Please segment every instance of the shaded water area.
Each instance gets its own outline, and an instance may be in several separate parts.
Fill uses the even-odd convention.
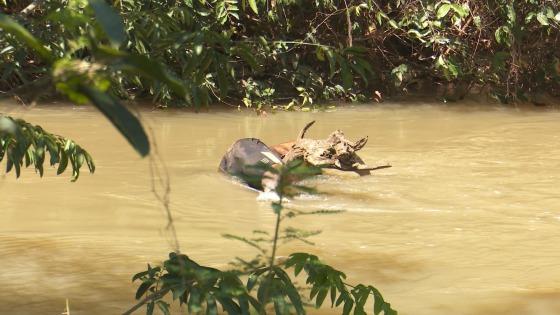
[[[293,200],[290,204],[305,209],[344,209],[348,211],[339,215],[301,217],[287,224],[324,232],[312,239],[316,246],[291,243],[280,248],[280,255],[303,250],[319,255],[324,261],[348,273],[348,282],[374,284],[401,314],[560,314],[560,112],[553,110],[526,110],[456,105],[450,106],[419,104],[412,106],[386,104],[339,109],[334,112],[304,113],[281,113],[259,118],[251,113],[232,112],[192,113],[176,111],[141,111],[144,122],[154,131],[157,146],[171,177],[171,205],[182,251],[203,264],[224,268],[236,256],[251,258],[256,252],[242,243],[224,239],[220,233],[248,235],[252,229],[273,230],[274,217],[267,203],[257,202],[253,193],[229,182],[216,171],[221,156],[231,143],[241,137],[257,137],[270,144],[291,140],[308,120],[318,120],[307,135],[319,139],[336,129],[342,129],[350,140],[369,135],[369,142],[360,155],[370,165],[389,162],[394,166],[369,177],[329,174],[308,182],[327,194]],[[158,263],[171,251],[164,213],[152,193],[148,159],[141,159],[98,112],[88,107],[42,106],[28,110],[2,104],[0,110],[42,126],[49,131],[72,138],[89,150],[98,165],[95,175],[83,174],[76,183],[70,183],[69,174],[55,176],[56,170],[47,167],[43,179],[27,169],[17,181],[12,173],[0,177],[0,284],[0,314],[61,314],[67,297],[73,314],[118,314],[133,304],[135,285],[130,282],[132,274],[144,269],[146,262]]]

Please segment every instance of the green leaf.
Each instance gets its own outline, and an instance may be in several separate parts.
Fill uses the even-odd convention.
[[[13,167],[14,165],[13,160],[11,156],[11,154],[7,154],[6,169],[6,173],[9,173]]]
[[[148,315],[152,315],[154,310],[154,306],[155,306],[154,302],[151,302],[147,304],[147,310],[146,314]]]
[[[259,276],[260,275],[252,273],[248,278],[246,288],[247,286],[247,291],[249,291],[250,292],[257,282]]]
[[[397,79],[399,84],[404,80],[404,76],[408,71],[408,67],[406,64],[402,64],[392,69],[391,74]]]
[[[333,307],[335,303],[336,299],[336,286],[332,285],[334,286],[331,286],[330,291],[331,307]]]
[[[448,60],[447,65],[447,74],[449,75],[453,78],[457,78],[460,72],[460,67],[456,63],[451,60]]]
[[[354,304],[353,300],[349,298],[350,299],[345,300],[343,308],[343,315],[349,315],[351,310],[352,310]]]
[[[187,289],[187,288],[182,282],[182,285],[176,288],[172,289],[173,300],[175,300],[183,295]]]
[[[511,44],[511,30],[508,26],[504,25],[496,29],[495,34],[496,41],[501,44],[505,44],[508,46],[512,45]]]
[[[285,271],[279,267],[274,267],[275,274],[279,277],[284,284],[284,289],[287,295],[295,309],[297,314],[301,315],[305,314],[305,310],[304,310],[300,294],[295,287],[291,279]]]
[[[315,53],[317,60],[321,61],[321,62],[326,60],[325,58],[325,54],[324,50],[322,46],[317,46]]]
[[[415,35],[416,38],[422,42],[425,43],[425,40],[421,37],[425,36],[417,30],[415,29],[411,29],[407,31],[407,33]]]
[[[269,287],[270,285],[270,281],[267,280],[269,279],[263,279],[261,282],[259,287],[257,291],[257,298],[259,303],[263,305],[266,305],[268,301],[268,299],[265,302],[265,298],[267,298],[269,298],[265,296],[266,291],[270,289],[266,287]]]
[[[451,8],[459,15],[459,17],[463,18],[467,16],[468,16],[468,8],[465,7],[459,4],[453,3],[455,4],[451,4]]]
[[[542,26],[546,26],[550,25],[548,21],[548,17],[542,12],[539,12],[537,15],[537,19]]]
[[[142,156],[146,156],[150,151],[150,144],[147,136],[138,118],[131,113],[127,108],[122,105],[114,98],[94,88],[81,84],[79,86],[79,91],[88,97],[91,101],[111,122],[137,151]]]
[[[369,84],[366,73],[364,68],[359,64],[350,63],[351,67],[354,71],[360,75],[366,86],[370,85]]]
[[[126,35],[124,29],[124,23],[121,16],[109,5],[107,4],[105,0],[89,0],[89,3],[93,10],[97,20],[107,35],[110,42],[112,46],[117,47],[121,45],[126,39]]]
[[[529,24],[536,15],[536,13],[534,12],[529,12],[525,17],[525,23],[528,24]]]
[[[263,306],[259,303],[257,299],[256,299],[252,296],[251,295],[247,295],[248,300],[253,307],[258,313],[262,315],[262,314],[266,314],[263,309]]]
[[[329,290],[329,288],[327,287],[322,287],[319,291],[316,298],[316,302],[315,304],[318,309],[323,303],[326,297]]]
[[[287,305],[285,300],[282,295],[277,295],[273,297],[273,301],[276,315],[282,315],[289,314],[287,310]]]
[[[85,151],[83,152],[86,160],[86,162],[91,173],[95,172],[95,164],[92,157],[91,156],[88,152]]]
[[[60,154],[61,156],[61,160],[59,161],[59,165],[57,171],[57,175],[59,175],[63,173],[66,169],[68,164],[68,159],[69,161],[67,154],[63,151],[62,150]],[[133,281],[135,280],[134,278]]]
[[[201,303],[201,296],[200,291],[197,287],[193,287],[188,301],[188,311],[191,313],[196,313],[200,312],[202,308]]]
[[[255,56],[249,47],[245,45],[237,45],[239,46],[231,48],[231,53],[237,55],[243,59],[254,71],[259,71],[261,70],[261,66],[257,59],[256,60]]]
[[[512,26],[516,23],[517,17],[517,15],[514,7],[511,3],[506,6],[507,12],[508,21],[511,26]]]
[[[140,299],[148,290],[154,283],[154,280],[152,279],[148,279],[141,284],[138,289],[135,296],[136,299]]]
[[[239,305],[239,306],[241,310],[241,315],[248,315],[250,314],[249,303],[248,297],[245,295],[238,297]]]
[[[217,315],[218,313],[218,311],[215,297],[213,295],[209,295],[207,298],[207,302],[206,315]]]
[[[383,19],[388,20],[389,20],[389,17],[382,11],[378,11],[376,14],[376,18],[379,25],[383,24],[382,23]]]
[[[451,4],[445,3],[438,8],[436,15],[437,18],[440,19],[447,15],[451,8]]]
[[[255,14],[258,14],[258,8],[256,2],[256,0],[248,0],[250,6],[252,10]]]
[[[216,298],[220,303],[225,311],[230,315],[237,315],[241,313],[241,310],[237,304],[229,297],[227,297],[217,296]]]
[[[142,271],[144,272],[140,272],[136,274],[132,277],[132,282],[145,276],[148,275],[149,271]]]
[[[46,49],[44,45],[35,37],[30,33],[22,26],[10,17],[4,14],[0,13],[0,28],[16,37],[19,40],[23,42],[28,46],[39,54],[46,62],[51,63],[54,59],[54,58],[50,51]]]
[[[163,315],[170,315],[169,306],[171,306],[167,303],[163,301],[159,300],[160,301],[157,301],[158,308],[162,311]]]
[[[341,58],[340,57],[339,62],[339,63],[341,67],[341,72],[343,83],[344,89],[348,89],[352,88],[353,84],[353,77],[348,63],[345,59]]]

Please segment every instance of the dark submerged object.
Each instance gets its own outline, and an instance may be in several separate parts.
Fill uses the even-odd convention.
[[[257,138],[245,138],[237,141],[231,146],[221,160],[219,167],[220,171],[235,177],[245,184],[252,188],[262,191],[263,189],[262,180],[266,171],[274,164],[282,163],[281,157],[274,151]]]

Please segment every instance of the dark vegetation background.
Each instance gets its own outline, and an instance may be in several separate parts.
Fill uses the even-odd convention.
[[[315,0],[187,0],[180,1],[132,0],[109,1],[101,0],[0,0],[0,94],[22,100],[64,96],[77,103],[90,102],[100,110],[143,157],[150,153],[150,143],[141,121],[118,100],[150,99],[163,106],[205,106],[217,103],[261,109],[271,106],[287,109],[308,108],[331,100],[354,101],[382,101],[383,97],[424,91],[450,102],[471,93],[483,93],[505,103],[527,100],[540,105],[547,96],[560,97],[559,3],[553,0],[441,1],[400,0],[393,1]],[[304,314],[310,306],[320,307],[327,300],[343,314],[366,314],[366,307],[374,314],[394,315],[398,314],[376,288],[370,285],[346,283],[345,274],[307,253],[293,253],[283,261],[277,261],[276,252],[278,241],[303,241],[317,232],[281,227],[281,223],[300,215],[333,214],[341,211],[305,211],[282,204],[283,199],[301,192],[314,193],[309,188],[297,185],[290,180],[297,175],[316,174],[299,160],[268,171],[277,174],[279,200],[271,203],[276,219],[274,232],[254,231],[252,236],[225,235],[254,247],[259,252],[252,261],[240,260],[236,269],[224,271],[201,265],[179,251],[178,241],[163,264],[138,273],[132,277],[139,285],[136,295],[137,303],[123,314],[131,314],[144,306],[148,315],[157,307],[162,314],[170,314],[170,301],[179,301],[191,313],[218,314],[218,306],[229,314]],[[92,172],[96,169],[91,156],[73,141],[50,133],[39,127],[0,113],[0,162],[6,158],[7,172],[14,170],[19,177],[21,167],[33,166],[41,176],[45,162],[58,166],[57,174],[72,169],[72,180],[77,180],[82,166]],[[169,182],[163,182],[165,194],[154,193],[168,214],[168,229],[175,235],[169,203]],[[307,288],[296,287],[291,278],[301,273]]]
[[[540,103],[543,96],[560,96],[560,52],[559,47],[560,7],[556,0],[493,0],[435,1],[419,0],[371,1],[343,0],[178,0],[174,1],[136,0],[107,1],[119,14],[124,24],[124,34],[105,34],[91,20],[102,20],[104,15],[95,13],[85,0],[52,1],[0,0],[0,10],[20,23],[45,44],[54,55],[66,61],[51,69],[32,51],[8,34],[0,31],[0,91],[24,96],[40,90],[52,96],[55,88],[64,93],[66,87],[60,84],[61,68],[79,68],[91,77],[96,85],[123,99],[150,99],[161,105],[198,106],[221,103],[259,108],[274,104],[286,108],[310,107],[319,102],[334,100],[351,101],[380,101],[383,97],[416,92],[427,92],[450,101],[462,98],[469,93],[483,93],[505,103],[521,100]],[[148,57],[166,66],[171,75],[186,86],[186,95],[180,95],[166,84],[124,71],[122,65],[108,65],[92,52],[96,46],[110,42],[125,52]],[[22,12],[31,4],[38,4],[34,9]]]

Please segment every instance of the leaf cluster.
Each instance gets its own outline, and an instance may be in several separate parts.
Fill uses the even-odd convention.
[[[44,67],[38,59],[67,56],[81,60],[95,58],[94,45],[103,43],[131,54],[148,57],[151,61],[173,70],[173,76],[183,84],[184,90],[162,76],[146,75],[135,66],[133,71],[119,71],[111,65],[103,71],[114,93],[123,99],[150,98],[164,105],[192,106],[199,107],[218,102],[236,106],[241,105],[258,109],[268,106],[290,109],[315,107],[318,101],[338,100],[357,101],[379,98],[381,94],[398,94],[421,89],[430,83],[450,87],[442,91],[447,100],[457,99],[472,91],[486,89],[493,96],[504,102],[529,99],[537,93],[544,91],[560,95],[560,57],[555,49],[560,33],[560,7],[556,1],[526,0],[465,0],[459,1],[437,0],[360,1],[322,0],[307,2],[288,0],[217,0],[157,1],[120,0],[111,8],[101,0],[60,2],[44,1],[42,13],[35,17],[19,18],[35,37],[20,38],[26,45],[15,42],[12,36],[0,34],[0,88],[6,89],[27,84],[48,73],[50,67]],[[11,34],[18,31],[18,25],[2,22],[0,21]],[[30,55],[26,47],[33,48],[37,55]]]
[[[115,83],[114,76],[132,75],[149,80],[156,80],[167,87],[179,97],[183,98],[188,97],[188,90],[182,82],[169,73],[166,68],[145,55],[132,54],[119,49],[124,43],[126,35],[122,18],[112,7],[102,0],[79,1],[75,0],[66,3],[46,2],[46,19],[40,22],[55,33],[48,33],[45,39],[53,41],[46,41],[34,35],[13,17],[0,13],[0,28],[4,30],[0,36],[0,44],[4,40],[9,46],[4,49],[4,60],[10,60],[12,65],[19,65],[18,56],[10,53],[14,47],[23,45],[40,58],[31,63],[41,65],[44,76],[54,83],[58,91],[77,103],[91,102],[104,114],[138,152],[142,156],[148,155],[150,148],[148,138],[138,119],[122,104],[109,87]],[[54,39],[51,34],[63,33],[64,36]],[[28,80],[20,75],[24,87]],[[28,24],[32,29],[42,25]],[[3,78],[10,78],[10,73],[4,73]],[[17,67],[9,69],[21,74]],[[23,54],[24,59],[29,59],[28,54]]]
[[[307,253],[293,253],[285,263],[285,268],[294,268],[294,272],[296,276],[303,271],[306,273],[306,283],[311,287],[310,292],[310,300],[315,300],[316,307],[320,307],[323,303],[328,295],[330,295],[331,307],[336,306],[343,305],[343,314],[349,314],[354,308],[354,314],[367,314],[364,307],[369,297],[374,297],[373,314],[377,315],[382,312],[386,315],[398,314],[383,298],[380,292],[375,287],[361,284],[354,286],[349,285],[344,282],[346,275],[342,272],[332,267],[321,262],[318,257]]]
[[[169,259],[164,262],[162,267],[151,268],[148,264],[148,269],[133,276],[133,281],[140,279],[141,283],[136,293],[136,299],[139,299],[146,294],[150,294],[146,304],[148,314],[152,314],[155,306],[159,307],[163,314],[169,314],[169,305],[161,299],[169,292],[174,300],[178,300],[180,305],[185,304],[189,313],[198,314],[205,310],[206,314],[218,314],[218,304],[229,314],[249,314],[251,308],[261,313],[262,308],[261,304],[249,294],[247,289],[235,273],[231,272],[223,272],[213,268],[202,266],[195,262],[185,255],[170,253]]]
[[[305,253],[294,253],[281,265],[257,268],[250,273],[245,282],[234,272],[223,272],[213,268],[200,265],[184,255],[170,253],[169,259],[165,261],[161,267],[152,267],[148,264],[148,269],[133,276],[133,281],[141,281],[136,293],[136,300],[146,296],[145,300],[148,314],[153,314],[156,304],[163,314],[169,314],[170,305],[162,299],[167,295],[171,295],[173,300],[178,300],[180,305],[185,304],[189,314],[218,314],[218,305],[228,314],[249,314],[253,312],[260,314],[272,313],[277,315],[294,314],[306,314],[304,298],[287,272],[292,268],[295,277],[304,272],[307,284],[310,288],[309,299],[317,308],[322,306],[329,295],[332,307],[342,306],[342,314],[368,314],[365,308],[367,300],[372,298],[374,302],[371,314],[379,314],[392,315],[397,313],[375,287],[361,284],[354,286],[345,283],[346,275],[342,272],[321,262],[316,256]]]
[[[80,174],[80,169],[85,165],[92,174],[95,170],[95,164],[90,154],[72,140],[56,135],[49,133],[37,125],[33,125],[21,119],[16,119],[0,114],[0,162],[6,158],[6,172],[15,171],[17,177],[20,176],[22,167],[28,167],[32,165],[42,178],[44,171],[44,164],[46,157],[46,153],[49,153],[49,165],[54,166],[58,164],[57,171],[57,175],[63,173],[70,164],[72,171],[72,181],[76,181]]]
[[[317,173],[316,169],[296,160],[276,168],[268,168],[276,176],[279,201],[270,204],[276,216],[276,225],[273,236],[266,231],[255,230],[250,238],[226,234],[222,236],[231,239],[240,241],[258,250],[258,256],[249,262],[238,257],[236,265],[240,270],[222,272],[213,268],[199,265],[184,255],[171,253],[169,259],[164,262],[162,267],[150,268],[134,276],[133,280],[142,280],[135,298],[139,299],[149,293],[138,305],[147,304],[148,314],[152,314],[155,305],[159,305],[165,315],[169,313],[168,305],[161,300],[171,291],[174,300],[179,299],[180,304],[187,304],[189,313],[198,314],[204,311],[208,314],[216,314],[218,304],[229,314],[248,314],[252,311],[259,314],[296,314],[301,315],[306,314],[305,308],[308,304],[302,296],[303,289],[297,286],[288,273],[293,268],[294,278],[304,272],[310,292],[308,300],[318,308],[322,306],[327,296],[330,295],[331,307],[342,307],[342,314],[367,314],[365,307],[368,300],[373,297],[372,314],[396,315],[397,313],[374,286],[361,284],[354,286],[345,283],[346,274],[320,261],[317,256],[306,253],[294,253],[283,261],[277,261],[276,252],[280,241],[288,242],[294,240],[298,240],[310,243],[306,238],[318,234],[320,231],[305,231],[288,227],[284,229],[284,234],[279,233],[282,220],[300,214],[314,214],[314,212],[297,211],[291,216],[282,217],[284,197],[297,191],[302,191],[302,186],[292,189],[297,180],[294,176],[308,176]],[[271,252],[264,248],[265,244],[272,245]],[[244,275],[248,276],[246,282],[241,279]],[[324,214],[319,210],[316,214]]]

